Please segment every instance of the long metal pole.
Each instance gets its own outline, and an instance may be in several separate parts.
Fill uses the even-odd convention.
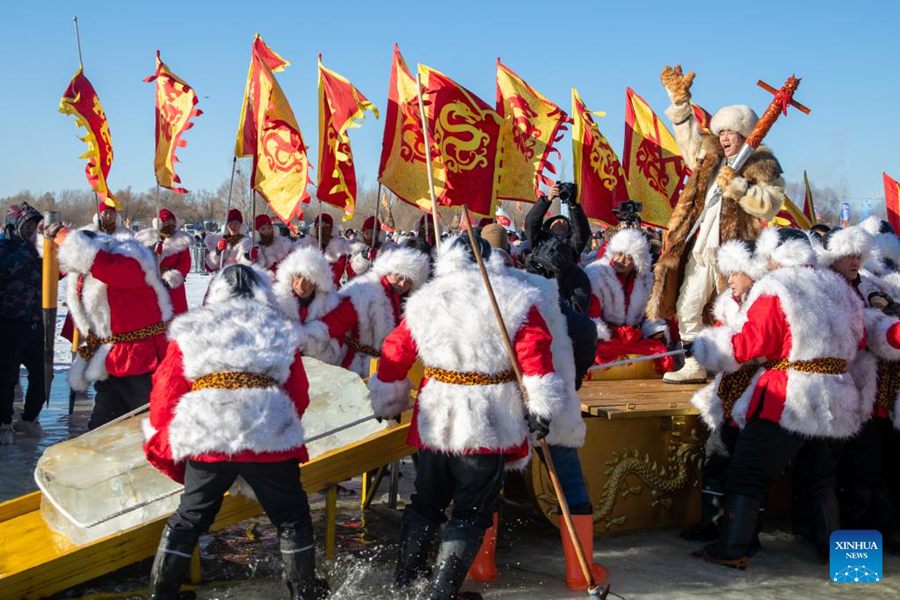
[[[77,50],[79,63],[79,68],[83,71],[83,63],[78,22],[78,17],[73,15],[73,21],[75,33]]]
[[[416,79],[418,100],[423,134],[426,159],[426,166],[427,178],[432,207],[432,218],[435,235],[435,247],[439,252],[440,242],[440,231],[438,223],[437,202],[434,186],[432,167],[430,143],[428,132],[427,121],[424,104],[420,74],[417,72]],[[426,228],[426,242],[427,240],[427,226]]]
[[[588,584],[588,594],[597,595],[598,588],[586,558],[571,516],[546,440],[542,437],[539,441],[541,454],[547,468],[560,508],[565,525],[572,541],[581,570]],[[493,311],[509,359],[516,377],[521,392],[527,403],[527,392],[524,386],[522,370],[514,351],[482,257],[479,244],[475,237],[473,227],[469,226],[467,232]],[[464,204],[463,208],[464,218],[471,223],[468,206]]]
[[[375,248],[378,232],[378,223],[380,203],[382,187],[382,184],[379,180],[376,195],[374,217],[370,247],[370,251]]]
[[[225,216],[223,222],[224,223],[222,232],[223,236],[227,234],[227,224],[228,214],[231,208],[233,185],[236,170],[237,160],[237,156],[233,156],[233,160],[226,206]],[[219,264],[218,269],[221,271],[224,265],[225,255],[224,250],[219,256]]]

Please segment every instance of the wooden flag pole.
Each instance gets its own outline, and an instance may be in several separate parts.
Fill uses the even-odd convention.
[[[48,211],[44,214],[43,223],[42,292],[42,313],[44,333],[43,345],[44,353],[44,370],[45,402],[48,407],[53,377],[53,366],[55,354],[55,348],[59,271],[57,252],[57,245],[53,238],[47,234],[48,229],[55,225],[60,225],[60,214],[56,211]]]
[[[435,247],[439,252],[440,246],[440,229],[438,224],[437,201],[434,186],[432,167],[430,143],[428,133],[427,121],[423,99],[421,80],[420,75],[417,70],[416,80],[418,100],[424,141],[426,159],[428,187],[431,199],[432,209],[432,218],[435,235]],[[426,242],[427,240],[427,226],[426,228]]]
[[[370,251],[375,248],[378,232],[378,223],[382,183],[379,181],[378,183],[375,202],[374,221],[372,231],[372,236],[370,246]]]
[[[237,156],[233,156],[232,167],[226,204],[225,216],[223,222],[222,234],[223,236],[227,234],[227,223],[228,217],[231,207],[233,186],[237,162]],[[224,265],[225,255],[224,250],[219,256],[219,261],[218,270],[221,271]]]
[[[599,587],[595,581],[573,522],[546,440],[542,437],[539,441],[542,456],[548,471],[554,491],[557,497],[564,522],[572,541],[578,561],[584,577],[588,584],[588,594],[592,596],[599,596]],[[466,229],[493,311],[497,324],[500,330],[504,346],[516,377],[517,382],[521,392],[527,403],[527,392],[524,386],[522,370],[515,353],[486,269],[478,242],[474,233],[468,206],[463,204],[463,215],[469,225]]]

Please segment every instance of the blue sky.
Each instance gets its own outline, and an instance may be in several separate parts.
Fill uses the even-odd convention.
[[[113,189],[130,186],[140,190],[153,186],[153,86],[141,81],[154,70],[154,53],[158,48],[167,64],[198,91],[204,113],[185,137],[189,146],[180,150],[180,176],[188,189],[216,188],[228,175],[253,33],[259,32],[271,47],[293,63],[278,77],[292,104],[314,161],[317,136],[316,55],[322,51],[324,64],[347,77],[384,112],[392,44],[398,42],[410,67],[419,62],[438,68],[493,104],[495,60],[498,56],[537,89],[569,111],[570,87],[576,86],[590,109],[608,112],[599,125],[619,153],[622,147],[625,87],[632,86],[661,115],[668,101],[657,77],[663,65],[679,63],[697,73],[693,99],[712,112],[724,104],[748,103],[760,113],[771,97],[754,84],[761,78],[778,87],[791,72],[804,78],[796,98],[814,110],[808,117],[796,112],[778,122],[767,140],[781,161],[789,181],[800,181],[804,167],[815,185],[842,188],[853,203],[882,196],[881,171],[900,177],[900,155],[897,151],[900,46],[897,31],[900,2],[744,2],[505,2],[457,0],[452,2],[198,2],[154,2],[6,2],[0,10],[0,49],[4,58],[5,97],[2,124],[5,146],[0,175],[0,197],[25,189],[39,192],[86,187],[74,120],[56,112],[59,97],[77,68],[71,16],[79,15],[86,74],[97,89],[109,119],[116,157],[108,180]],[[361,128],[350,132],[359,179],[375,181],[383,123],[369,116]],[[571,143],[568,136],[561,146],[571,178]]]

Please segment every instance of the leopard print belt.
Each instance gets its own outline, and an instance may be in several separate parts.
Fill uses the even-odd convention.
[[[808,360],[792,361],[785,359],[767,362],[763,365],[767,370],[785,371],[789,369],[805,373],[837,375],[845,373],[847,369],[847,361],[839,358],[828,357]]]
[[[468,386],[483,385],[494,385],[508,383],[516,381],[515,373],[511,370],[495,374],[486,374],[474,372],[460,372],[430,367],[424,368],[424,377],[444,383]]]
[[[879,359],[877,369],[877,376],[878,386],[876,396],[876,405],[889,411],[893,409],[898,392],[900,392],[900,361],[890,361]]]
[[[360,353],[366,354],[376,358],[380,357],[380,351],[371,346],[365,345],[350,336],[345,336],[344,340],[347,346]]]
[[[726,421],[732,419],[732,412],[734,405],[749,386],[754,375],[760,367],[759,363],[752,362],[743,364],[736,372],[723,374],[716,394],[721,398],[724,417]]]
[[[165,332],[168,322],[162,321],[159,323],[133,331],[116,334],[109,337],[100,338],[89,332],[78,349],[79,354],[85,362],[90,361],[93,356],[100,347],[104,344],[109,344],[135,342],[150,338]]]
[[[224,371],[211,373],[200,377],[192,382],[192,391],[196,391],[206,389],[221,389],[232,390],[248,388],[261,388],[278,387],[279,383],[274,379],[268,376],[254,373],[235,371]]]

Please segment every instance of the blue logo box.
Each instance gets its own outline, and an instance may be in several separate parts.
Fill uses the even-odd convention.
[[[883,577],[882,534],[876,530],[837,530],[830,535],[830,572],[831,580],[836,583],[879,583]]]

